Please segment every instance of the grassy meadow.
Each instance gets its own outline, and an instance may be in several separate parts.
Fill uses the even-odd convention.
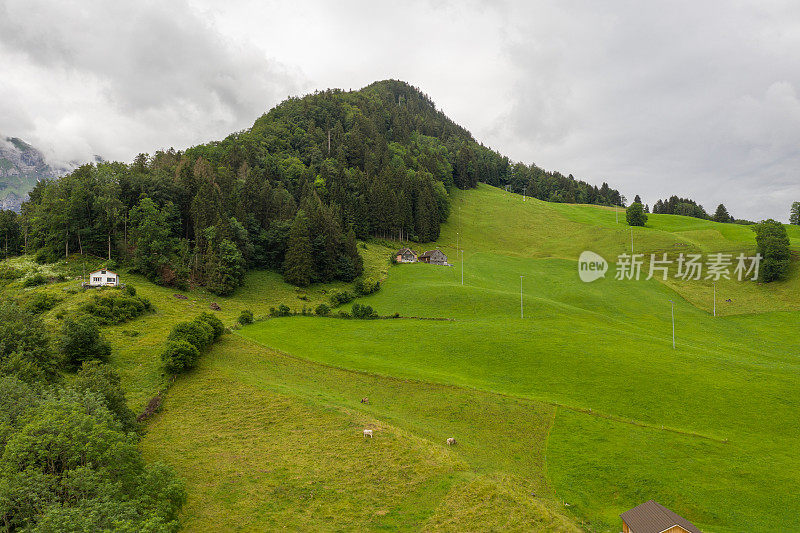
[[[312,308],[346,285],[338,283],[299,289],[285,284],[275,272],[251,272],[232,298],[220,298],[196,289],[183,295],[122,271],[122,278],[153,303],[154,311],[126,323],[103,328],[134,411],[169,384],[158,357],[170,327],[219,303],[221,319],[232,328],[201,360],[200,366],[172,384],[161,411],[150,422],[141,445],[147,459],[171,464],[187,483],[188,499],[181,518],[187,531],[262,531],[267,530],[620,531],[619,513],[652,497],[695,523],[706,532],[800,530],[800,419],[800,337],[800,273],[795,259],[790,280],[766,285],[739,281],[615,281],[613,264],[604,279],[582,284],[577,275],[577,258],[583,250],[593,250],[611,262],[631,249],[631,230],[611,208],[546,203],[482,185],[475,191],[453,191],[452,210],[438,241],[418,248],[441,247],[454,266],[389,265],[390,243],[360,243],[369,277],[383,279],[381,291],[357,301],[395,318],[368,321],[304,316],[267,319],[270,307]],[[748,227],[667,215],[650,215],[647,227],[632,229],[635,253],[755,253],[754,233]],[[41,268],[21,257],[10,261],[21,269],[57,269],[70,279],[25,289],[21,280],[5,282],[0,291],[24,303],[39,293],[55,295],[59,303],[41,316],[55,333],[62,315],[92,295],[76,290],[83,259]],[[240,329],[233,326],[242,309],[252,309],[258,322]],[[791,227],[793,253],[800,251],[800,227]],[[676,349],[672,349],[672,300],[674,304]],[[374,439],[363,438],[364,428],[374,429]],[[520,319],[520,288],[525,314]],[[717,316],[712,316],[714,288]]]

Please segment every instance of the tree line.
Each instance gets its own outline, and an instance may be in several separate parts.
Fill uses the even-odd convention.
[[[122,260],[156,283],[183,288],[197,284],[224,296],[240,286],[247,268],[267,268],[283,272],[286,281],[299,285],[336,280],[350,281],[361,275],[364,267],[355,242],[373,237],[422,242],[435,241],[450,209],[449,190],[454,187],[465,189],[486,183],[550,201],[621,204],[625,199],[605,183],[599,188],[556,172],[546,172],[534,165],[512,164],[507,158],[475,141],[469,132],[446,117],[425,94],[401,81],[387,80],[356,91],[329,90],[286,100],[255,121],[250,129],[184,151],[166,150],[137,156],[131,164],[103,162],[84,166],[57,180],[39,182],[19,216],[0,216],[0,250],[13,254],[25,250],[35,252],[40,260],[49,261],[78,252]]]
[[[654,204],[652,212],[655,214],[672,214],[692,217],[726,223],[749,223],[749,221],[737,220],[730,214],[724,204],[719,204],[713,215],[709,215],[703,207],[692,199],[686,198],[682,198],[674,195],[664,200],[659,200]]]

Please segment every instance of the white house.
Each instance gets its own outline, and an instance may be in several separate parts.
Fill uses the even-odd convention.
[[[119,276],[114,272],[106,270],[99,270],[89,274],[89,280],[87,285],[92,287],[105,286],[110,286],[114,287],[119,286]]]

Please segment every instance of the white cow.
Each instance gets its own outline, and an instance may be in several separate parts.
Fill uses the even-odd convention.
[[[373,431],[370,429],[364,429],[363,433],[365,438],[368,437],[372,438],[373,436]]]
[[[455,439],[451,437],[446,440],[447,445],[452,446],[456,444],[456,440]]]

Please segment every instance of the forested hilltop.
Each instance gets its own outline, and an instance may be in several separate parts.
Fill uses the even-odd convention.
[[[357,91],[329,90],[287,100],[256,120],[252,128],[182,152],[171,150],[139,155],[131,164],[103,163],[82,166],[65,177],[36,185],[18,220],[9,217],[12,251],[35,250],[40,260],[52,260],[78,251],[127,261],[137,270],[162,285],[203,285],[217,294],[229,294],[241,283],[246,268],[279,269],[287,281],[298,285],[335,280],[353,281],[363,271],[356,240],[373,237],[422,242],[434,241],[449,212],[449,188],[474,188],[479,181],[549,201],[623,205],[621,194],[604,183],[600,188],[561,174],[516,162],[476,142],[469,132],[438,111],[430,98],[405,82],[392,80],[377,82]]]

